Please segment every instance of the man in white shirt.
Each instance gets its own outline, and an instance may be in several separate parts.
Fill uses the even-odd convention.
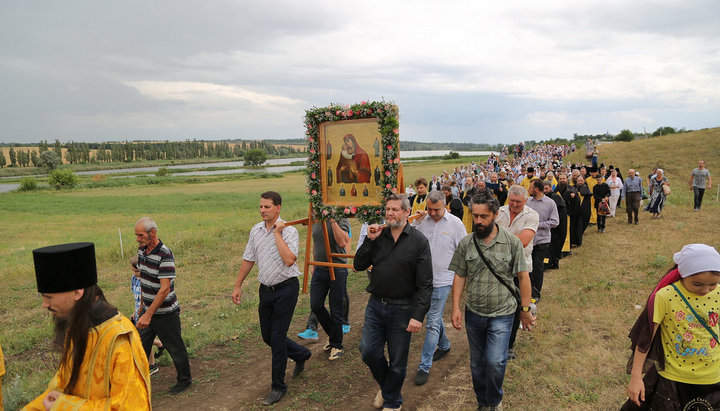
[[[285,375],[288,357],[296,362],[293,377],[297,376],[303,371],[305,362],[311,357],[311,351],[288,338],[287,334],[297,301],[299,292],[299,278],[300,272],[296,263],[299,245],[299,235],[294,227],[285,225],[284,221],[279,217],[282,201],[280,194],[273,191],[268,191],[260,195],[260,212],[262,220],[251,229],[236,283],[231,296],[233,303],[240,304],[242,292],[242,285],[253,266],[257,263],[259,287],[259,305],[258,309],[261,332],[263,340],[272,350],[272,375],[271,394],[264,400],[263,405],[271,405],[279,401],[286,393]]]
[[[512,185],[508,191],[508,204],[499,208],[496,223],[500,226],[519,238],[524,248],[523,250],[526,261],[528,267],[532,267],[532,262],[533,240],[538,228],[539,222],[539,216],[537,212],[531,208],[526,206],[528,192],[525,188],[519,185]],[[517,358],[514,349],[514,344],[520,320],[519,314],[516,312],[508,348],[508,360],[512,360]]]
[[[448,267],[460,240],[467,235],[465,227],[461,220],[447,211],[445,195],[440,191],[429,192],[426,202],[426,211],[411,224],[428,239],[432,259],[433,277],[433,289],[430,308],[427,314],[425,342],[422,350],[421,359],[415,379],[415,385],[424,385],[427,381],[432,363],[444,357],[450,351],[450,343],[447,337],[443,317],[444,308],[453,283],[454,273]]]

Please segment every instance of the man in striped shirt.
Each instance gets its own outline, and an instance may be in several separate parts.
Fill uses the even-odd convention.
[[[299,292],[299,278],[300,272],[296,263],[299,245],[299,235],[294,227],[285,225],[284,221],[279,217],[282,201],[280,194],[273,191],[267,191],[261,195],[259,208],[262,220],[251,229],[236,283],[232,293],[232,303],[240,304],[243,283],[253,266],[257,263],[258,268],[259,296],[258,312],[262,337],[264,342],[271,347],[272,357],[272,375],[271,392],[264,401],[263,405],[271,405],[279,401],[288,390],[284,379],[286,370],[288,357],[296,362],[292,377],[297,377],[303,371],[305,362],[311,355],[310,350],[288,338],[287,334],[297,301]]]
[[[142,306],[143,314],[137,319],[136,323],[145,352],[149,357],[156,335],[160,338],[172,359],[177,373],[177,380],[175,385],[169,389],[170,394],[177,394],[187,389],[192,383],[188,353],[181,334],[180,309],[174,289],[175,277],[175,266],[174,257],[171,250],[157,238],[157,225],[150,217],[143,217],[135,224],[135,233],[138,244],[138,268],[141,274]]]

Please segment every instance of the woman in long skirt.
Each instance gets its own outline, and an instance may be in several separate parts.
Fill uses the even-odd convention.
[[[648,204],[644,210],[652,213],[652,218],[659,218],[663,208],[667,196],[666,195],[663,186],[670,186],[668,179],[664,175],[664,171],[658,167],[654,176],[650,180],[650,185],[649,190],[650,196]]]

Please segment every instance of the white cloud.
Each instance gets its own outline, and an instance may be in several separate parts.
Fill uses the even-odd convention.
[[[206,106],[222,106],[229,101],[240,100],[263,106],[278,104],[285,105],[294,105],[302,102],[302,100],[294,99],[284,96],[274,95],[256,92],[239,87],[200,82],[180,81],[129,81],[124,83],[136,89],[143,95],[160,100],[176,100]]]

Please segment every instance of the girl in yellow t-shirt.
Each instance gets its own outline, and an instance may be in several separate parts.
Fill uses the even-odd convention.
[[[663,410],[706,409],[720,409],[720,347],[718,343],[720,304],[720,254],[712,247],[702,244],[690,244],[674,255],[675,266],[665,275],[648,299],[648,304],[630,333],[633,344],[634,353],[628,368],[631,376],[627,391],[628,399],[622,410],[643,409]],[[646,360],[654,360],[653,366],[647,367]],[[647,370],[643,379],[643,370]]]

